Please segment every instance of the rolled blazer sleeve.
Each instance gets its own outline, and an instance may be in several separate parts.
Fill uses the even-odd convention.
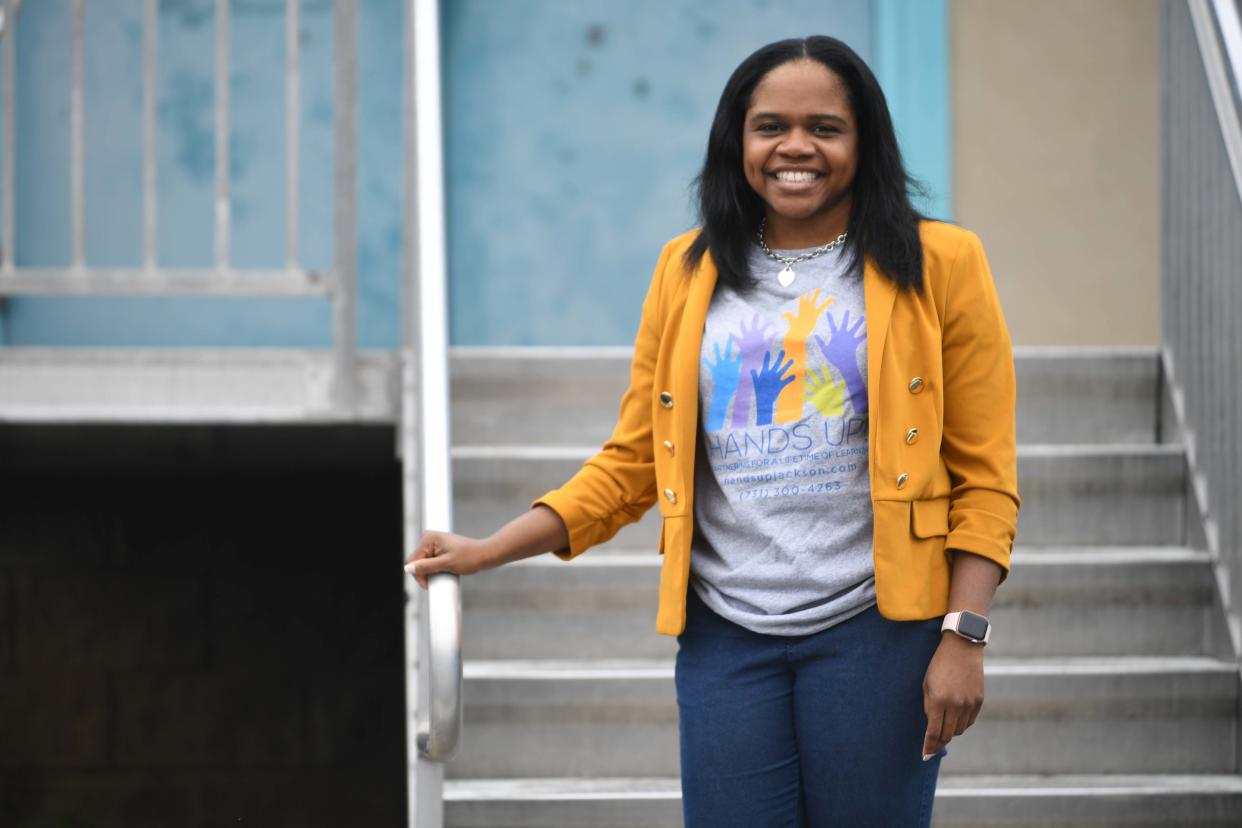
[[[975,233],[967,232],[957,251],[948,286],[942,342],[944,397],[944,423],[941,454],[950,476],[951,486],[947,547],[980,555],[1000,564],[1002,583],[1008,575],[1020,500],[1017,488],[1016,432],[1015,423],[1016,385],[1011,341],[982,245]]]
[[[553,552],[560,558],[570,560],[595,545],[610,539],[625,525],[638,521],[657,499],[651,421],[652,390],[661,329],[660,318],[664,273],[672,246],[666,245],[659,258],[644,302],[631,365],[629,386],[621,399],[618,419],[611,436],[569,481],[532,502],[531,508],[541,504],[553,509],[567,526],[570,546]]]

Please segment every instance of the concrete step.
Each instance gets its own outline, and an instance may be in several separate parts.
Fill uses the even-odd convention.
[[[444,788],[445,828],[583,828],[601,826],[609,828],[679,828],[683,825],[680,782],[678,777],[623,777],[619,778],[589,778],[448,779]]]
[[[950,743],[943,765],[946,773],[1181,773],[1236,773],[1238,678],[1237,665],[1205,657],[1107,657],[1011,659],[993,657],[985,663],[987,697],[976,725]],[[460,754],[445,767],[448,777],[601,776],[676,776],[679,772],[677,715],[672,664],[669,660],[555,661],[476,661],[465,662],[465,728]]]
[[[1235,775],[1109,775],[955,775],[948,772],[947,762],[942,765],[933,812],[933,828],[1046,828],[1054,825],[1075,828],[1155,828],[1159,826],[1202,828],[1242,824],[1242,777]],[[678,828],[682,827],[680,781],[675,777],[553,778],[448,780],[445,785],[445,824],[450,828]]]
[[[1209,554],[1182,548],[1016,548],[1010,577],[996,593],[991,614],[994,629],[988,656],[1115,655],[1180,655],[1205,653],[1205,632],[1214,588]],[[661,558],[654,550],[596,556],[592,551],[569,563],[547,554],[474,575],[463,580],[463,646],[466,659],[623,658],[673,658],[677,649],[676,639],[654,632]]]
[[[452,434],[455,444],[599,445],[609,436],[618,414],[620,400],[628,385],[632,348],[454,347],[450,352]],[[1141,443],[1155,440],[1157,409],[1157,351],[1152,348],[1019,348],[1014,351],[1018,391],[1017,426],[1020,443]]]
[[[654,632],[661,558],[653,546],[645,551],[595,555],[595,549],[568,563],[547,553],[462,579],[463,623],[463,655],[467,659],[605,658],[611,656],[629,658],[674,658],[677,648],[676,639]]]
[[[1039,445],[1019,447],[1019,492],[1023,498],[1018,537],[1023,544],[1144,545],[1176,545],[1185,542],[1185,453],[1179,445]],[[453,453],[455,531],[474,536],[487,536],[529,507],[530,501],[567,481],[597,449],[588,447],[488,446],[455,446]],[[614,548],[655,548],[660,528],[659,510],[652,509],[641,521],[625,528],[609,543]]]
[[[349,408],[333,399],[334,354],[331,349],[262,348],[0,347],[0,423],[114,424],[118,423],[267,424],[311,423],[390,424],[398,420],[400,409],[398,353],[365,349],[356,352],[354,398]]]
[[[1095,828],[1102,825],[1111,828],[1219,828],[1242,825],[1242,776],[1231,774],[1180,775],[1176,774],[1135,775],[1125,774],[987,775],[945,775],[943,763],[933,810],[933,828]]]
[[[1156,439],[1158,410],[1159,364],[1158,349],[1145,347],[1094,348],[1072,347],[1022,347],[1014,349],[1017,390],[1016,426],[1019,443],[1041,444],[1076,443],[1134,444],[1151,443]]]
[[[1045,444],[1018,447],[1019,487],[1022,505],[1019,515],[1018,536],[1025,545],[1075,544],[1084,545],[1177,545],[1186,542],[1186,505],[1187,475],[1184,448],[1179,445],[1060,445]]]

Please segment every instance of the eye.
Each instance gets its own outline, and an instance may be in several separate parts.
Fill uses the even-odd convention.
[[[820,124],[815,127],[815,133],[822,135],[831,135],[839,133],[840,131],[837,127],[827,124]]]
[[[756,128],[757,132],[765,133],[765,132],[770,134],[778,131],[782,128],[780,124],[774,122],[761,123]]]

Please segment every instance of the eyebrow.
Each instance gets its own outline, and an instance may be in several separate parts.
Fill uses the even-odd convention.
[[[815,121],[831,121],[839,123],[843,125],[848,125],[848,121],[841,116],[833,114],[812,114],[807,116],[808,120]],[[751,117],[750,121],[754,121],[772,118],[776,119],[780,119],[784,117],[781,113],[769,112],[759,112]]]

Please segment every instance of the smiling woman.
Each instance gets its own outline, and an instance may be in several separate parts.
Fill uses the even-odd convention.
[[[1008,573],[1018,508],[1012,348],[981,244],[973,232],[922,217],[910,204],[911,189],[883,93],[870,69],[839,39],[811,37],[770,43],[743,61],[725,85],[712,125],[698,189],[701,226],[666,243],[648,290],[634,348],[630,380],[611,439],[571,478],[486,540],[428,531],[408,560],[421,585],[434,572],[470,573],[549,550],[568,561],[610,538],[657,503],[663,518],[657,631],[678,638],[674,675],[679,714],[682,805],[687,828],[819,828],[832,825],[929,826],[940,762],[950,741],[973,724],[983,701],[983,650],[991,629],[986,615],[995,589]]]
[[[702,229],[686,251],[685,262],[693,270],[709,249],[723,283],[744,292],[755,284],[745,260],[757,227],[763,222],[772,246],[807,247],[825,243],[845,232],[852,241],[848,253],[851,268],[858,269],[866,258],[872,257],[883,276],[903,289],[923,286],[920,222],[925,218],[914,209],[910,196],[924,194],[922,186],[907,173],[884,94],[871,69],[848,45],[834,38],[820,36],[774,42],[756,51],[739,65],[725,86],[711,127],[704,165],[696,180]],[[798,172],[815,174],[814,182],[795,181]]]
[[[775,247],[792,248],[812,247],[847,232],[858,156],[857,133],[848,92],[839,78],[816,60],[798,60],[776,67],[756,86],[746,117],[743,139],[743,165],[747,182],[765,203],[766,242]]]

